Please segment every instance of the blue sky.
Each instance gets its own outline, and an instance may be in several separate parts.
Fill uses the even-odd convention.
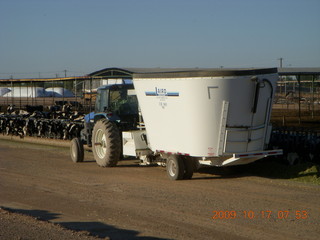
[[[320,67],[320,0],[0,0],[0,78],[9,78],[12,74],[14,78],[35,77],[48,77],[63,76],[66,69],[68,76],[78,76],[108,67],[237,67],[272,67],[279,66],[279,58],[283,57],[283,67]]]

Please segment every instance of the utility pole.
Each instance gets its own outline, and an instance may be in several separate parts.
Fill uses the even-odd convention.
[[[67,76],[67,70],[64,70],[65,76],[66,78]]]
[[[280,61],[280,68],[282,68],[283,64],[283,58],[281,56],[278,60]]]

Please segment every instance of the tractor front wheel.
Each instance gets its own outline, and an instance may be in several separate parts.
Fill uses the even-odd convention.
[[[83,162],[84,158],[84,151],[83,144],[79,138],[73,138],[70,145],[70,152],[72,161],[76,163],[79,162]]]

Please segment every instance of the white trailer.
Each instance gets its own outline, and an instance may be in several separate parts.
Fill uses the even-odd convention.
[[[182,156],[190,161],[197,161],[202,164],[218,166],[225,166],[245,164],[252,162],[267,156],[282,154],[282,150],[266,150],[269,141],[271,132],[270,117],[273,99],[278,78],[277,69],[271,69],[207,69],[186,71],[145,73],[137,73],[133,75],[133,82],[144,121],[149,147],[155,153],[159,153],[169,160],[169,164],[176,169],[169,169],[169,177],[176,179],[182,178],[186,169],[179,171],[179,164],[183,160],[176,160]],[[184,168],[188,165],[185,159]]]

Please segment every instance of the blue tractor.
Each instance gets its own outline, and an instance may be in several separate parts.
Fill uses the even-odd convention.
[[[88,147],[92,147],[92,151],[95,159],[98,165],[104,167],[111,167],[116,166],[118,161],[122,155],[122,132],[126,131],[137,130],[139,122],[139,116],[138,103],[133,84],[125,82],[121,84],[105,85],[98,88],[94,112],[89,113],[85,117],[85,126],[81,133],[80,138],[75,138],[71,141],[71,145],[70,149],[71,153],[71,157],[74,162],[82,162],[84,158],[84,149],[83,145],[87,145]]]

